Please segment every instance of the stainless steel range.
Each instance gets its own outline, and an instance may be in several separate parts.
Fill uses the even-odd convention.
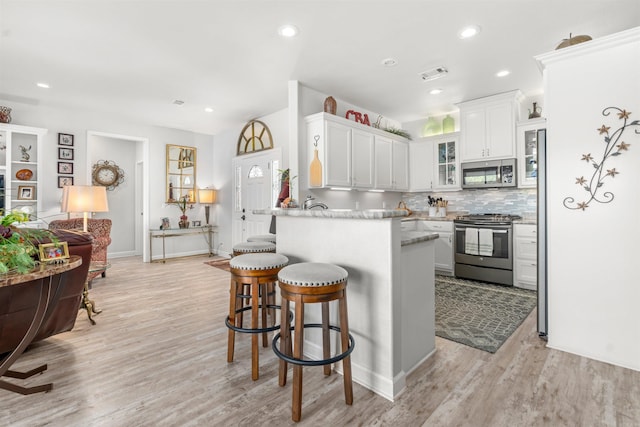
[[[512,221],[522,217],[515,215],[487,214],[475,214],[457,217],[454,221],[455,229],[454,247],[455,251],[455,277],[472,279],[512,286],[513,282],[513,230]]]

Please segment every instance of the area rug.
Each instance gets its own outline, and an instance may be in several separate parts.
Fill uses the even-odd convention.
[[[436,276],[435,286],[436,330],[437,336],[489,352],[495,353],[500,347],[525,319],[537,304],[536,292],[519,288],[502,286],[443,276]]]
[[[229,259],[225,258],[221,259],[216,259],[209,261],[204,262],[204,263],[213,267],[221,269],[226,271],[230,271],[229,263]]]

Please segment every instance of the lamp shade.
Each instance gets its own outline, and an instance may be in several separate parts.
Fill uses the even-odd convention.
[[[106,187],[98,186],[65,186],[63,190],[62,205],[61,210],[64,212],[108,212],[108,202],[106,192]]]
[[[199,192],[199,203],[202,204],[212,204],[216,203],[217,194],[216,190],[212,189],[200,189]]]

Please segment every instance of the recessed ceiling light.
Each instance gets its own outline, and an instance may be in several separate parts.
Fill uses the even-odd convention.
[[[476,25],[471,25],[466,27],[459,31],[458,36],[459,38],[464,39],[471,38],[477,35],[480,31],[480,27]]]
[[[289,38],[297,35],[299,31],[297,27],[293,25],[289,24],[285,24],[278,28],[278,33],[280,36]]]
[[[207,107],[203,110],[208,113],[212,113],[214,111],[213,108],[209,107]]]
[[[498,77],[504,77],[510,74],[510,71],[508,70],[502,70],[496,73],[497,78]]]
[[[429,93],[433,95],[436,95],[442,93],[442,89],[441,89],[435,88],[437,89],[432,89]]]
[[[398,61],[394,58],[388,57],[390,58],[383,59],[381,62],[381,64],[388,67],[392,67],[398,64]]]
[[[41,88],[46,88],[46,89],[50,88],[50,85],[44,82],[39,82],[38,81],[37,86]]]

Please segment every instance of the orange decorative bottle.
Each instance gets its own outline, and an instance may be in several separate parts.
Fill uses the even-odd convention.
[[[320,161],[317,148],[314,148],[314,156],[311,162],[310,167],[310,187],[318,187],[322,186],[322,165]]]

